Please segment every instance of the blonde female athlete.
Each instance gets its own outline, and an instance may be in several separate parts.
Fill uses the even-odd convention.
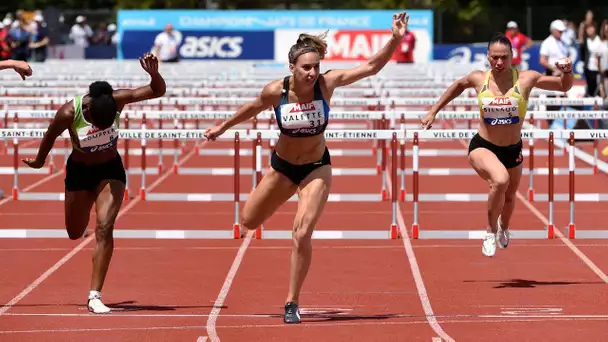
[[[165,81],[158,71],[158,62],[155,56],[148,54],[139,59],[141,66],[151,77],[150,84],[139,88],[114,90],[109,83],[102,81],[92,83],[87,94],[77,97],[66,103],[57,111],[42,140],[36,158],[22,160],[32,168],[41,168],[57,137],[67,129],[71,137],[73,150],[67,161],[65,181],[65,223],[69,238],[73,240],[81,238],[89,223],[90,212],[94,203],[96,207],[96,224],[95,233],[96,243],[93,253],[91,286],[88,299],[88,310],[93,313],[109,313],[110,309],[101,302],[101,292],[113,252],[114,243],[113,238],[114,224],[122,204],[126,183],[126,176],[122,160],[117,150],[119,115],[126,104],[164,96],[166,89]]]
[[[556,67],[562,72],[561,76],[546,76],[532,70],[519,72],[511,66],[512,48],[509,39],[502,34],[498,34],[489,41],[487,57],[492,69],[484,72],[477,70],[458,80],[450,86],[422,120],[422,126],[426,129],[430,128],[437,113],[447,104],[468,88],[473,88],[477,91],[481,118],[478,132],[470,141],[468,161],[480,177],[489,183],[490,189],[488,200],[488,228],[482,244],[482,254],[492,257],[495,253],[497,236],[500,248],[506,248],[509,241],[509,224],[515,205],[515,197],[521,177],[523,163],[521,133],[522,126],[527,112],[527,103],[530,92],[535,87],[548,90],[568,92],[572,85],[572,62],[567,58],[556,62]]]
[[[300,323],[299,294],[311,263],[312,249],[311,237],[315,225],[325,206],[330,190],[332,176],[330,154],[327,148],[323,133],[328,123],[330,109],[329,104],[334,90],[378,73],[388,62],[404,36],[409,17],[404,13],[393,15],[392,26],[392,38],[380,51],[366,62],[352,69],[332,70],[320,75],[320,60],[324,57],[327,46],[322,38],[301,34],[288,53],[291,76],[268,83],[255,100],[242,106],[233,117],[220,125],[208,129],[206,133],[208,139],[213,140],[235,125],[249,119],[269,107],[273,107],[281,134],[271,158],[271,166],[259,184],[251,193],[243,209],[243,226],[250,230],[258,227],[275,212],[277,208],[297,192],[299,197],[299,203],[293,226],[291,264],[289,290],[286,300],[284,323]]]

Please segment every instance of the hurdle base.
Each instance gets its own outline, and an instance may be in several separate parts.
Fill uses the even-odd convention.
[[[575,238],[579,240],[582,239],[608,239],[608,230],[592,229],[586,229],[584,230],[576,229],[575,236],[573,239]],[[567,233],[569,233],[569,227],[564,228],[566,229]]]
[[[242,233],[240,224],[236,223],[233,226],[233,238],[235,239],[239,239],[243,236]]]
[[[262,235],[263,229],[262,227],[258,227],[255,231],[255,238],[258,239],[262,239]]]
[[[576,237],[576,232],[575,225],[573,224],[569,224],[565,229],[566,234],[564,235],[568,236],[569,239],[575,239]]]
[[[397,224],[391,224],[390,231],[390,238],[394,240],[395,239],[400,239],[401,237],[401,235],[398,228]]]
[[[549,239],[554,239],[555,237],[555,228],[554,224],[549,224],[546,232],[547,236],[545,236]]]
[[[417,224],[412,224],[412,238],[414,239],[418,239],[420,238],[420,234],[419,225]]]

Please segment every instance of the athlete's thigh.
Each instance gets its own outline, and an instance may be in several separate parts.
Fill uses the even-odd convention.
[[[249,195],[247,200],[243,208],[243,224],[249,229],[254,229],[260,226],[267,219],[284,203],[296,193],[297,185],[292,182],[284,175],[270,167],[260,182]]]
[[[116,219],[122,205],[125,191],[125,184],[118,180],[103,180],[97,187],[96,191],[97,195],[96,203],[96,214],[97,226],[103,228],[108,227],[112,227],[114,222]]]
[[[90,217],[91,210],[95,201],[95,192],[84,190],[71,191],[65,190],[65,199],[64,203],[65,219],[65,223],[66,229],[70,238],[77,238],[82,236],[88,225]]]
[[[470,164],[480,177],[486,181],[499,182],[501,183],[509,180],[509,174],[506,168],[494,153],[485,148],[477,148],[469,153],[468,159]]]
[[[331,165],[323,165],[310,173],[301,184],[298,190],[299,201],[295,221],[300,223],[299,227],[307,230],[299,233],[312,236],[312,231],[318,220],[327,202],[331,188],[332,182],[332,172]]]

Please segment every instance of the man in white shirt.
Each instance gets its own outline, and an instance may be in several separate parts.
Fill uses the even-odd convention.
[[[540,63],[545,69],[545,74],[548,75],[558,76],[561,74],[555,65],[556,61],[562,58],[568,57],[568,47],[562,40],[562,35],[566,28],[565,24],[560,20],[554,20],[550,26],[551,35],[542,42],[539,53],[540,55]]]
[[[180,32],[174,30],[172,24],[166,24],[165,31],[158,34],[155,39],[154,46],[151,52],[162,62],[179,62],[179,54],[178,49],[180,44],[182,40],[182,36]]]
[[[83,47],[89,46],[89,42],[93,35],[93,32],[91,28],[86,22],[86,18],[80,14],[76,19],[76,23],[71,28],[69,35],[70,39],[75,43],[73,44]]]

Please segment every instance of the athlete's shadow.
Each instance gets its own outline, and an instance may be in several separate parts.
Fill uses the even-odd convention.
[[[357,315],[347,314],[343,311],[336,310],[334,311],[326,311],[322,313],[301,313],[302,320],[306,320],[311,323],[314,322],[348,321],[367,320],[384,320],[394,318],[419,317],[415,315],[388,314],[370,315]],[[284,315],[282,314],[262,314],[262,316],[272,318],[278,318],[283,319]]]
[[[106,304],[107,307],[118,312],[148,311],[174,311],[180,309],[191,309],[210,308],[214,308],[214,305],[200,306],[172,306],[150,305],[138,305],[136,301],[122,301],[124,302],[112,303]],[[221,308],[223,309],[228,307],[222,306]]]
[[[602,282],[579,282],[557,281],[541,281],[521,279],[512,279],[508,280],[501,280],[497,281],[485,280],[484,281],[468,280],[462,282],[469,283],[479,283],[483,282],[492,283],[499,283],[492,288],[535,288],[539,286],[557,286],[572,285],[576,285],[605,284]]]

